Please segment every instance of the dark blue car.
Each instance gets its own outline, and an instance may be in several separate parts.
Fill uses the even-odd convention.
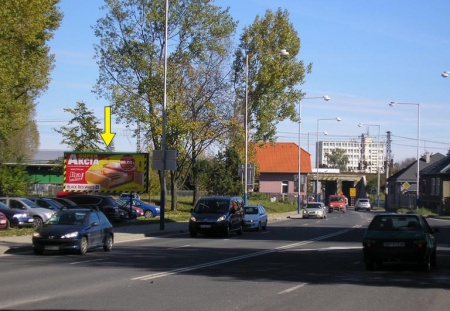
[[[83,255],[90,249],[98,247],[103,247],[104,251],[111,251],[114,239],[113,227],[105,215],[100,210],[83,208],[81,209],[67,209],[56,213],[40,228],[35,231],[32,238],[33,250],[36,255],[43,254],[44,251],[65,251],[63,250],[75,251]]]
[[[26,211],[14,209],[12,209],[8,207],[4,204],[0,202],[0,212],[1,212],[6,216],[7,220],[6,228],[8,229],[12,227],[16,227],[20,228],[25,227],[34,227],[34,220],[32,216]]]

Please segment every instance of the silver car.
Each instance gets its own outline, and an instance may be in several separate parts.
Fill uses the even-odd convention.
[[[306,206],[303,209],[303,210],[302,214],[303,218],[321,218],[323,219],[327,217],[326,207],[324,203],[322,202],[308,202]]]
[[[371,205],[369,201],[369,199],[365,198],[358,198],[355,204],[354,210],[356,211],[363,210],[370,211],[371,209]]]
[[[8,208],[15,210],[20,210],[29,213],[33,217],[34,221],[34,227],[41,227],[55,212],[55,211],[40,207],[35,203],[27,198],[15,197],[1,197],[0,202],[4,203]]]
[[[248,205],[243,207],[244,211],[244,229],[251,229],[259,231],[264,230],[266,230],[267,225],[268,221],[268,217],[267,213],[265,209],[262,205]]]

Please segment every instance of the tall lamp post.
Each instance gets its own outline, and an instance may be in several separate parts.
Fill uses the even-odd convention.
[[[342,121],[341,120],[340,116],[335,118],[329,118],[321,119],[317,119],[317,124],[316,133],[317,137],[316,144],[316,183],[315,192],[316,202],[319,202],[318,192],[319,178],[319,123],[320,121],[331,120],[335,120],[338,122]]]
[[[301,211],[301,157],[301,101],[307,99],[322,99],[326,101],[327,101],[331,100],[329,96],[325,95],[326,96],[312,97],[306,97],[301,99],[298,104],[299,121],[298,128],[298,191],[297,196],[298,194],[297,205],[297,211],[299,215]]]
[[[374,126],[378,127],[378,135],[377,154],[377,206],[379,209],[380,193],[379,194],[380,187],[380,159],[379,155],[380,141],[380,125],[373,124],[369,124],[359,123],[358,125],[359,127],[366,126]]]
[[[249,53],[246,53],[245,64],[245,120],[245,152],[244,175],[244,205],[247,205],[248,201],[248,145],[248,97],[249,67]],[[288,56],[289,52],[285,49],[281,49],[279,54],[282,56]]]
[[[420,104],[418,103],[402,103],[392,102],[388,105],[392,107],[396,105],[408,105],[417,106],[417,162],[416,183],[416,209],[419,197],[419,178],[420,168],[419,161],[420,141]]]

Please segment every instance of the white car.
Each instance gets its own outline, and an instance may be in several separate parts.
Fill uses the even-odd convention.
[[[365,198],[358,198],[355,204],[354,210],[356,211],[363,210],[370,211],[371,209],[371,205],[369,201],[369,199]]]
[[[248,205],[243,207],[244,211],[244,228],[247,229],[253,229],[258,231],[265,230],[266,230],[267,225],[268,221],[268,217],[267,213],[265,209],[262,205]]]
[[[303,218],[321,218],[323,219],[327,217],[326,207],[324,203],[322,202],[308,202],[306,206],[303,208],[303,212],[302,214]]]

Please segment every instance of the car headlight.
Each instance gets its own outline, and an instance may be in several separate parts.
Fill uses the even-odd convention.
[[[73,232],[63,235],[62,238],[74,238],[78,236],[78,232],[76,231],[74,232]]]
[[[220,216],[217,220],[217,222],[223,221],[227,218],[225,217],[227,216],[224,215]]]
[[[13,215],[13,218],[26,218],[27,216],[27,214],[17,214]]]
[[[36,238],[42,237],[41,236],[39,232],[34,232],[32,236]]]
[[[196,222],[196,218],[193,216],[191,216],[190,219],[190,221],[195,222]]]
[[[160,208],[158,207],[155,208],[156,211],[160,211]]]
[[[52,213],[45,213],[46,217],[49,218],[54,214]]]

